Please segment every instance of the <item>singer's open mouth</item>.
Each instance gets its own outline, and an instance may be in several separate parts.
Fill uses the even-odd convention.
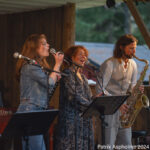
[[[81,64],[84,64],[85,62],[85,60],[80,60]]]

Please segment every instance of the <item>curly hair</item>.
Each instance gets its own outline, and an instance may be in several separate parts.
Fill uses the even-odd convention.
[[[73,56],[77,56],[75,55],[79,52],[77,51],[81,49],[85,52],[85,56],[88,57],[88,51],[84,46],[80,45],[76,45],[72,46],[65,51],[65,53],[64,53],[66,58],[70,60],[71,60]],[[71,63],[67,64],[65,62],[64,67],[66,68],[72,65]]]

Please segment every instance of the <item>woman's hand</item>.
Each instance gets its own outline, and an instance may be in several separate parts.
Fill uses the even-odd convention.
[[[60,72],[60,68],[63,62],[64,54],[59,52],[55,53],[57,54],[53,54],[53,55],[55,59],[55,65],[53,69],[55,71],[56,71]],[[54,81],[55,82],[56,82],[60,80],[61,76],[59,73],[53,72],[50,74],[50,76]]]
[[[57,80],[58,82],[61,78],[61,75],[57,73],[56,72]]]
[[[94,99],[103,95],[103,93],[99,93],[99,94],[92,96],[92,99]]]
[[[127,104],[123,104],[122,106],[121,104],[120,110],[122,114],[123,114],[127,113],[128,109],[128,105]]]
[[[103,92],[100,93],[96,95],[95,96],[95,97],[99,97],[103,95]]]

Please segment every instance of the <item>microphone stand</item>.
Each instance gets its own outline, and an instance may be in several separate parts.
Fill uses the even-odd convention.
[[[78,109],[77,104],[76,96],[77,94],[77,79],[78,81],[77,76],[77,72],[79,68],[82,68],[82,66],[76,63],[69,59],[65,59],[65,61],[67,61],[73,65],[75,72],[74,71],[75,85],[75,98],[74,96],[75,104],[75,130],[74,128],[75,132],[75,150],[78,150],[78,143],[77,145],[78,141],[77,137],[78,131],[77,123],[78,125],[77,120],[77,107]]]
[[[102,145],[106,144],[105,143],[105,127],[109,126],[108,125],[107,121],[106,123],[105,120],[105,115],[102,115],[102,113],[99,117],[99,118],[101,121],[101,130],[103,137],[101,137],[102,141]],[[96,70],[94,70],[98,85],[99,85],[102,91],[102,95],[100,96],[105,96],[103,85],[103,78],[101,74],[101,77],[100,77],[102,81],[102,86],[99,79],[96,73]],[[102,74],[101,70],[100,73]]]
[[[99,78],[98,78],[96,70],[94,70],[95,76],[96,76],[97,82],[102,91],[103,95],[104,95],[103,82],[103,77],[102,76],[100,77],[102,81],[102,85],[100,82]]]
[[[70,63],[74,65],[79,68],[83,68],[83,67],[75,62],[74,62],[68,58],[65,57],[64,60],[65,62]]]
[[[94,72],[97,82],[99,86],[102,91],[104,97],[104,93],[103,82],[103,78],[101,74],[100,79],[102,80],[102,84],[101,84],[97,74],[99,70],[95,67],[88,65],[86,66],[90,67],[93,71],[94,69]],[[90,71],[90,72],[92,71],[88,68],[83,68],[86,70]]]
[[[99,118],[101,121],[101,130],[103,137],[101,137],[102,141],[102,144],[105,144],[105,127],[109,126],[108,125],[107,121],[106,123],[105,120],[105,115],[102,115],[102,113],[99,117]],[[90,66],[92,70],[93,68],[95,76],[96,77],[97,83],[102,91],[102,96],[105,96],[105,94],[103,86],[103,77],[101,74],[100,79],[102,80],[102,85],[97,74],[98,69]],[[91,71],[88,69],[87,69],[87,70]],[[101,73],[102,75],[102,72],[100,72]]]
[[[56,71],[42,66],[35,61],[31,60],[27,61],[28,63],[41,68],[42,70],[46,71],[47,74],[51,73],[49,72],[54,72],[59,74],[63,76],[69,76],[65,73]]]
[[[77,72],[79,68],[79,66],[77,66],[77,65],[73,63],[75,66],[74,65],[75,69],[75,76],[74,74],[75,80],[75,150],[78,150],[78,143],[77,145],[78,141],[77,137],[78,131],[77,123],[78,125],[77,120],[77,102],[76,98],[77,92]]]

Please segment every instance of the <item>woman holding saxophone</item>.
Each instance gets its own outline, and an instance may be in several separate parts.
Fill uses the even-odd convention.
[[[98,84],[96,86],[97,94],[99,94],[103,91],[105,95],[124,95],[128,93],[131,93],[133,89],[136,84],[137,74],[137,67],[136,63],[132,58],[136,51],[137,42],[138,42],[136,38],[132,35],[128,34],[125,35],[120,37],[118,41],[116,42],[113,54],[113,57],[112,57],[108,59],[102,64],[100,68],[99,79],[101,83],[103,86],[103,90],[100,88]],[[115,146],[121,145],[126,146],[121,148],[121,149],[125,149],[132,150],[132,146],[131,139],[132,135],[131,128],[125,128],[121,126],[120,117],[120,116],[128,111],[128,106],[127,104],[123,104],[118,111],[114,114],[105,116],[105,121],[108,125],[105,128],[105,145],[109,145],[111,147],[110,149],[116,148]],[[143,92],[143,86],[141,86],[139,91]]]

